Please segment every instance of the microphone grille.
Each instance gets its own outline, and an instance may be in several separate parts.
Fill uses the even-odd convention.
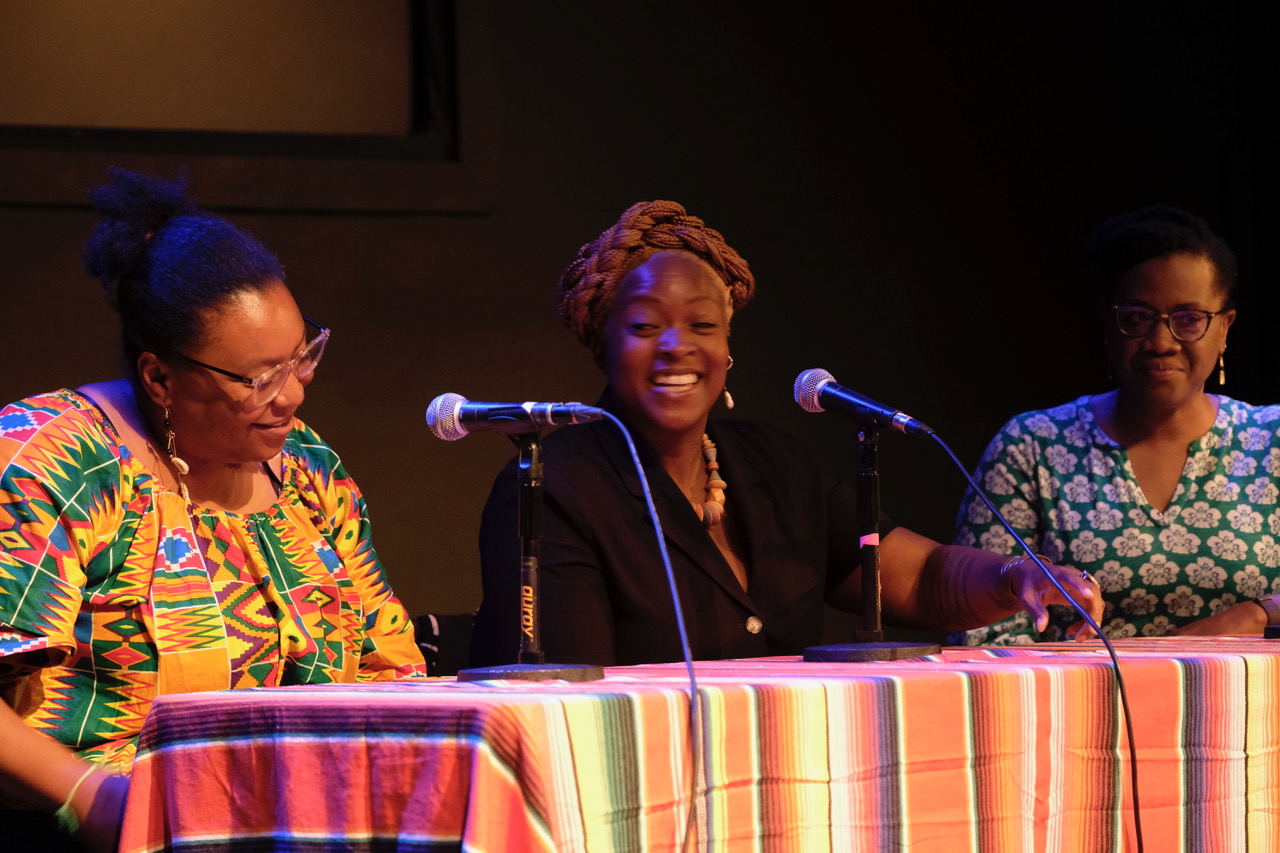
[[[819,392],[824,385],[834,381],[834,377],[827,370],[814,368],[804,371],[795,380],[793,391],[795,401],[806,411],[815,413],[825,411],[819,400]]]
[[[459,412],[467,400],[457,393],[445,393],[432,400],[425,413],[426,423],[433,434],[442,440],[451,441],[459,439],[469,434],[459,419]]]

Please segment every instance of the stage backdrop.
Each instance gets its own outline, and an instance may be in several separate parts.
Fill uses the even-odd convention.
[[[353,17],[354,3],[274,0],[255,13],[191,1],[143,6],[140,19],[92,18],[80,3],[10,4],[0,16],[0,256],[3,260],[4,399],[115,376],[113,320],[79,262],[79,251],[95,220],[84,194],[111,163],[172,173],[187,164],[196,194],[279,252],[303,311],[333,327],[333,341],[301,414],[338,449],[373,507],[375,538],[395,586],[411,611],[465,612],[478,605],[477,521],[493,476],[513,452],[506,440],[484,434],[445,444],[426,431],[422,411],[443,391],[488,400],[594,400],[602,378],[554,316],[556,278],[578,249],[636,199],[673,198],[724,232],[757,272],[760,297],[734,320],[732,389],[741,415],[787,425],[839,470],[852,473],[853,428],[836,415],[806,415],[790,399],[791,382],[804,368],[825,367],[841,382],[928,421],[972,467],[989,437],[1010,415],[1108,388],[1101,334],[1078,249],[1101,216],[1154,201],[1181,205],[1205,215],[1241,252],[1243,303],[1227,355],[1228,391],[1255,403],[1280,400],[1267,333],[1275,262],[1261,251],[1272,217],[1261,162],[1275,141],[1258,120],[1278,78],[1249,3],[1223,3],[1188,11],[1162,3],[942,4],[651,2],[639,7],[591,2],[389,2]],[[903,524],[945,540],[964,484],[935,445],[887,435],[881,449],[884,509]]]

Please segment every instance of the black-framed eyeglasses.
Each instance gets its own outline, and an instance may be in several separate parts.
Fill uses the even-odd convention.
[[[1137,338],[1149,335],[1158,321],[1163,320],[1174,338],[1183,342],[1194,342],[1204,337],[1208,330],[1212,319],[1224,311],[1212,312],[1196,309],[1184,309],[1166,313],[1162,313],[1143,306],[1131,305],[1112,305],[1118,329],[1124,336]]]
[[[232,379],[253,390],[247,402],[252,407],[263,405],[275,399],[285,386],[291,371],[301,380],[305,380],[313,374],[321,358],[331,333],[330,329],[304,316],[303,319],[317,330],[316,336],[309,341],[298,355],[288,361],[276,365],[253,379],[194,359],[179,353],[174,354],[188,362]]]

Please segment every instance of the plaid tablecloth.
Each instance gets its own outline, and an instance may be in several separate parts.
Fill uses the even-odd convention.
[[[623,851],[680,850],[690,812],[696,849],[716,851],[1100,851],[1136,849],[1127,742],[1110,662],[1099,644],[1083,643],[1004,649],[948,649],[924,660],[820,665],[787,658],[698,663],[695,668],[706,709],[706,768],[691,750],[688,688],[683,664],[612,668],[600,682],[433,682],[259,689],[160,697],[145,725],[127,807],[122,853],[153,851]],[[1171,638],[1117,643],[1133,709],[1139,772],[1140,817],[1147,851],[1269,850],[1280,846],[1280,644],[1246,638]]]

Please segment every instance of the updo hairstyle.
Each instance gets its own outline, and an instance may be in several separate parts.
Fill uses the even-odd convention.
[[[134,377],[138,356],[145,351],[162,356],[179,353],[198,344],[204,332],[204,313],[243,291],[263,288],[285,276],[278,258],[255,239],[222,218],[200,210],[188,194],[184,175],[171,182],[140,173],[112,168],[105,183],[92,192],[92,204],[103,217],[86,243],[82,258],[89,273],[99,279],[107,301],[120,317],[122,366],[127,376]]]
[[[633,204],[623,213],[618,222],[581,248],[559,282],[559,315],[562,321],[592,352],[598,365],[604,364],[603,326],[612,311],[619,284],[628,272],[658,252],[666,250],[687,251],[708,263],[725,284],[727,305],[731,314],[749,301],[755,291],[755,281],[747,263],[725,241],[720,232],[706,226],[700,218],[687,214],[683,205],[670,201],[657,200]]]

